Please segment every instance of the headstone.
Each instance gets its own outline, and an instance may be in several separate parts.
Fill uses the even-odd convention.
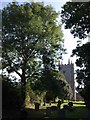
[[[61,102],[59,99],[57,106],[58,110],[60,110]]]
[[[69,102],[68,105],[68,110],[73,111],[74,110],[73,107],[73,102]]]
[[[51,105],[51,102],[49,102],[49,105]]]
[[[69,102],[68,105],[69,107],[73,107],[73,102]]]
[[[64,104],[63,109],[67,110],[68,109],[68,105],[65,105]]]
[[[44,106],[46,105],[44,101],[43,107]]]
[[[39,108],[40,104],[39,103],[35,103],[35,110],[39,110]]]

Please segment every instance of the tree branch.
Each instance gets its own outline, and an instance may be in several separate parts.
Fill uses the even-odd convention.
[[[21,78],[22,76],[18,71],[14,69],[15,73],[16,72]]]
[[[19,73],[13,65],[13,67],[10,65],[13,70],[21,77],[22,77],[22,74]],[[15,65],[16,65],[13,61],[12,63]]]

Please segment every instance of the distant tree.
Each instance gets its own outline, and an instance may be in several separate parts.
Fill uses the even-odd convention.
[[[55,101],[56,97],[63,99],[68,99],[66,98],[70,99],[68,98],[72,97],[72,91],[69,85],[65,79],[63,75],[63,73],[62,75],[59,71],[53,70],[47,70],[43,71],[41,78],[41,80],[36,82],[34,85],[32,83],[33,87],[33,90],[37,90],[38,88],[38,90],[46,92],[45,99],[48,101],[52,100]]]
[[[29,79],[30,81],[30,82],[35,79],[33,77],[37,74],[39,75],[42,63],[42,57],[44,53],[44,55],[47,54],[43,52],[44,50],[51,51],[51,49],[55,52],[61,48],[62,34],[61,28],[56,19],[58,17],[59,13],[58,13],[50,6],[44,6],[44,4],[42,3],[33,3],[35,2],[19,4],[15,2],[12,2],[2,9],[2,22],[3,20],[2,27],[2,42],[3,46],[2,51],[3,49],[2,56],[3,74],[5,74],[8,72],[9,77],[10,75],[10,73],[15,73],[19,76],[20,80],[21,86],[23,105],[24,105],[26,96],[26,84]],[[6,73],[4,72],[7,71]]]

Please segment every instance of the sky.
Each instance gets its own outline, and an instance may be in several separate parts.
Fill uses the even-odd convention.
[[[72,53],[72,50],[76,48],[77,42],[78,39],[79,41],[79,38],[74,38],[72,34],[71,34],[69,29],[64,29],[64,25],[62,26],[62,30],[64,37],[64,46],[67,50],[67,52],[66,50],[67,54],[63,55],[63,59],[62,63],[64,64],[68,64],[68,60],[69,58],[71,62],[72,61],[73,64],[74,62],[74,67],[76,70],[76,66],[75,63],[76,57],[71,57],[73,58],[70,57]],[[45,4],[46,5],[50,4],[49,5],[51,4],[55,9],[57,11],[61,11],[61,7],[68,1],[70,1],[70,0],[34,0],[34,2],[42,2],[43,1]],[[33,0],[1,0],[0,4],[0,8],[1,8],[7,4],[9,2],[15,1],[20,2],[29,2]],[[85,42],[85,39],[83,43],[85,43],[87,40],[87,38]],[[61,18],[57,19],[60,20],[60,19]]]

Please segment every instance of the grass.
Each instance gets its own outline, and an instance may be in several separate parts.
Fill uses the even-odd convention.
[[[86,118],[86,115],[87,111],[86,107],[76,107],[73,112],[67,111],[66,114],[66,118]]]
[[[85,106],[84,102],[80,101],[71,101],[73,102],[74,110],[72,111],[66,110],[65,118],[73,120],[73,118],[78,119],[76,120],[80,119],[78,120],[86,118],[87,112],[87,110]],[[36,118],[40,118],[41,119],[46,117],[46,111],[47,107],[56,106],[57,106],[57,103],[51,103],[51,104],[50,106],[47,102],[45,106],[44,107],[42,103],[39,110],[36,110],[32,108],[30,109],[31,108],[26,108],[26,110],[28,114],[28,118],[31,119],[32,117],[32,119]],[[5,115],[10,118],[11,115],[11,119],[13,117],[17,118],[16,119],[20,117],[20,111],[10,110],[12,111],[3,111],[6,113],[7,112],[9,113]],[[57,119],[58,117],[58,111],[56,110],[51,110],[51,114],[50,114],[49,118]],[[69,101],[67,102],[68,101],[63,101],[65,102],[61,105],[61,109],[64,107],[62,106],[68,104]],[[5,116],[4,117],[5,119]]]
[[[63,106],[68,104],[68,102],[73,102],[74,110],[75,111],[66,111],[65,118],[72,118],[70,119],[74,118],[78,119],[82,118],[86,118],[87,110],[85,106],[85,103],[82,101],[66,101],[66,99],[62,105],[61,103],[61,108],[62,110]],[[51,104],[50,106],[47,102],[45,106],[41,105],[41,107],[39,111],[33,111],[30,116],[30,114],[29,113],[29,118],[32,114],[32,118],[34,116],[35,118],[39,118],[37,117],[41,118],[45,117],[46,109],[47,107],[56,106],[57,106],[57,103],[51,103]],[[58,118],[58,114],[57,110],[52,110],[50,116],[48,117],[53,118]]]
[[[77,109],[76,107],[74,111],[66,111],[65,118],[69,118],[70,119],[74,118],[78,119],[82,118],[82,119],[86,118],[87,109],[84,107],[77,107]],[[45,109],[41,109],[37,111],[33,110],[28,110],[28,118],[45,118],[46,114],[45,115],[46,111]],[[51,110],[51,113],[49,117],[50,118],[58,118],[58,114],[57,110],[53,110],[52,112]]]
[[[85,102],[81,101],[74,101],[64,100],[64,102],[65,103],[61,104],[61,108],[62,110],[63,106],[68,104],[68,102],[73,102],[73,106],[76,107],[81,107],[79,106],[85,107]],[[57,106],[57,102],[55,103],[51,103],[51,105],[48,103],[47,102],[45,106],[44,107],[42,103],[41,105],[41,109],[46,109],[47,107],[56,106]]]

